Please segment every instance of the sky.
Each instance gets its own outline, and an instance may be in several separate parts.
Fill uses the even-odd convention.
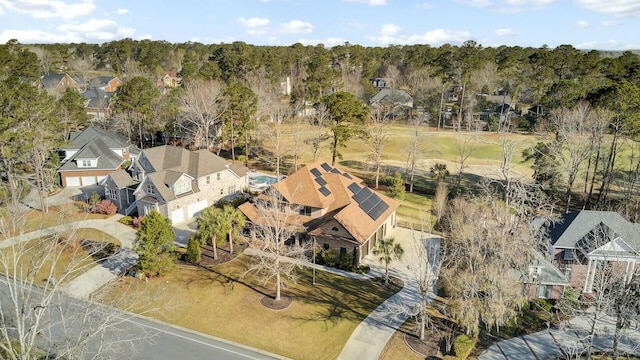
[[[272,45],[287,46],[298,42],[307,45],[323,44],[327,47],[348,43],[371,46],[427,44],[436,47],[446,43],[460,45],[467,40],[473,40],[485,47],[508,46],[539,47],[546,45],[552,48],[566,43],[581,49],[615,50],[640,49],[640,0],[363,0],[186,0],[180,1],[150,0],[0,0],[0,44],[16,38],[22,44],[45,43],[102,43],[125,38],[159,40],[177,43],[192,41],[207,44],[240,41],[255,45]]]

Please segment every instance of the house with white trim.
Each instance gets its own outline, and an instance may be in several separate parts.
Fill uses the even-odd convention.
[[[204,209],[213,205],[221,199],[238,195],[248,184],[247,177],[248,169],[242,165],[231,163],[205,149],[191,151],[180,147],[166,145],[143,150],[126,172],[113,173],[105,182],[105,193],[118,207],[118,212],[129,215],[137,210],[138,215],[147,215],[152,209],[172,220],[173,224],[182,222],[194,217]]]

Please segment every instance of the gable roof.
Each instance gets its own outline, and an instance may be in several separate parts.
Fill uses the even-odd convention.
[[[362,179],[330,166],[327,162],[317,161],[307,165],[284,179],[274,184],[273,188],[279,192],[288,202],[298,205],[324,209],[326,214],[320,219],[313,219],[305,225],[311,235],[322,235],[322,225],[333,220],[338,221],[351,235],[358,243],[364,243],[399,206],[399,202],[361,185]],[[249,214],[245,213],[250,218]]]
[[[375,103],[379,104],[382,103],[405,104],[409,102],[413,102],[413,97],[409,95],[406,91],[399,89],[382,88],[379,92],[374,95],[370,100],[371,104]]]
[[[72,171],[79,170],[83,171],[106,170],[113,170],[119,168],[123,161],[123,159],[111,150],[101,138],[99,138],[86,144],[81,148],[69,159],[60,167],[59,171]],[[81,159],[97,159],[97,166],[89,168],[81,168],[77,166],[77,160]]]
[[[129,143],[129,140],[124,136],[111,132],[93,126],[89,126],[81,132],[74,132],[69,135],[69,143],[62,148],[64,150],[69,150],[80,149],[89,143],[99,139],[110,149],[119,149],[128,147],[137,148]]]
[[[586,242],[595,236],[604,237],[604,241],[600,241],[601,244],[592,249],[598,248],[604,242],[610,242],[620,238],[627,244],[636,251],[640,251],[640,225],[628,221],[616,212],[610,211],[599,211],[584,210],[565,214],[561,217],[561,221],[550,225],[547,230],[552,244],[557,248],[567,248],[572,249],[587,246]]]
[[[119,169],[114,172],[109,174],[108,176],[118,189],[121,189],[132,186],[137,185],[139,182],[131,177],[128,172],[123,169]]]
[[[89,102],[85,107],[92,108],[106,108],[108,105],[113,93],[108,93],[101,89],[97,88],[93,88],[86,91],[81,95]]]

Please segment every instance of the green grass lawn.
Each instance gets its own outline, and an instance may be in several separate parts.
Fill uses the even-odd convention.
[[[287,309],[276,311],[267,309],[259,303],[264,294],[272,294],[271,284],[264,288],[262,281],[249,275],[243,280],[237,280],[246,268],[250,257],[242,255],[232,261],[215,267],[212,271],[182,264],[177,272],[169,276],[151,279],[148,283],[129,277],[122,279],[120,284],[111,291],[110,298],[120,298],[126,292],[131,299],[149,299],[151,304],[133,304],[133,310],[174,324],[262,349],[295,359],[335,359],[358,324],[374,309],[392,293],[370,280],[356,280],[317,271],[316,286],[312,286],[310,270],[303,270],[297,284],[289,283],[282,293],[293,297],[293,303]]]

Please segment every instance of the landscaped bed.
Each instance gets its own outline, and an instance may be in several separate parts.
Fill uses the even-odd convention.
[[[272,310],[263,305],[266,296],[274,294],[271,282],[264,287],[263,281],[250,275],[241,278],[251,259],[248,255],[241,255],[232,261],[209,268],[180,264],[178,271],[168,276],[150,279],[148,283],[131,277],[122,278],[110,294],[115,297],[127,292],[135,311],[144,311],[150,308],[155,309],[144,314],[174,324],[262,349],[296,359],[336,359],[351,334],[363,319],[384,300],[392,295],[393,291],[385,289],[379,280],[356,280],[320,271],[316,271],[316,286],[312,285],[311,270],[301,270],[297,284],[290,282],[283,290],[283,294],[292,298],[292,303],[284,309]],[[147,298],[152,304],[143,304],[136,308],[136,301]]]

